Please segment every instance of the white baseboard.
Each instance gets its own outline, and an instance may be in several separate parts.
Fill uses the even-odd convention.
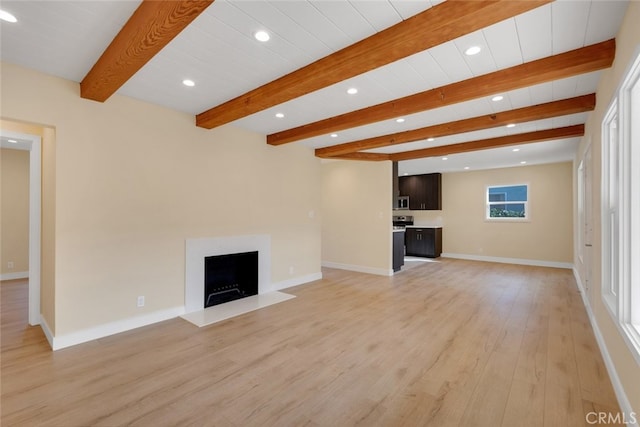
[[[573,269],[573,263],[568,263],[539,260],[534,260],[515,258],[510,258],[475,255],[461,254],[449,253],[442,253],[441,256],[445,258],[449,258],[469,260],[489,262],[512,264],[536,266],[569,269]]]
[[[143,315],[128,319],[113,322],[71,333],[58,336],[54,336],[45,321],[42,326],[45,334],[53,350],[57,350],[101,338],[159,322],[171,319],[185,314],[185,306],[180,306]],[[323,273],[315,273],[309,275],[298,277],[288,280],[271,284],[273,290],[279,290],[321,279]],[[45,318],[41,318],[43,322]]]
[[[322,267],[332,268],[352,271],[370,274],[385,276],[392,276],[394,272],[392,269],[383,269],[364,266],[345,264],[338,263],[326,261],[322,261]]]
[[[123,332],[174,318],[184,314],[185,310],[184,306],[180,306],[164,310],[154,312],[132,318],[126,319],[105,324],[71,333],[52,337],[52,350],[57,350],[97,339]]]
[[[636,414],[633,409],[623,387],[605,343],[604,338],[601,333],[591,307],[579,274],[574,266],[573,273],[585,307],[599,348],[602,356],[617,399],[621,409],[625,416],[625,420],[636,420],[634,424],[629,423],[625,425],[631,427],[639,427],[637,416],[631,417],[631,413]]]
[[[52,349],[54,348],[54,336],[45,318],[44,318],[41,313],[40,318],[40,326],[42,329],[49,344]]]
[[[28,271],[22,271],[24,272],[20,272],[8,273],[0,274],[0,281],[11,280],[22,279],[26,279],[30,276]]]
[[[274,283],[271,284],[272,291],[277,291],[295,286],[296,286],[322,279],[322,272],[317,272],[319,273],[314,273]]]

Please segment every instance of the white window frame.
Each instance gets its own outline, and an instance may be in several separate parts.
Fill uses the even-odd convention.
[[[603,221],[602,234],[602,299],[636,360],[640,365],[640,266],[638,262],[640,258],[640,122],[640,48],[635,57],[621,84],[617,94],[604,118],[602,126],[602,192],[601,209]],[[612,126],[617,116],[617,127],[613,131]]]
[[[530,185],[527,183],[521,183],[517,184],[491,185],[485,187],[485,221],[510,222],[528,222],[530,219],[529,207],[530,191]],[[491,188],[515,187],[525,186],[527,194],[527,201],[489,201],[489,192]],[[509,204],[524,204],[525,217],[490,217],[491,205],[507,205]]]

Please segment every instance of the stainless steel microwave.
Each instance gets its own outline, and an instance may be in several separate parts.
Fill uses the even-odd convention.
[[[399,196],[401,197],[397,197],[395,209],[400,210],[408,210],[409,208],[409,197],[407,196]]]

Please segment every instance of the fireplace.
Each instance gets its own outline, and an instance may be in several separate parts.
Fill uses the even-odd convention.
[[[226,236],[222,237],[186,239],[185,244],[185,313],[192,313],[204,310],[206,301],[205,292],[205,259],[209,257],[225,256],[231,254],[240,254],[254,252],[258,253],[257,261],[258,289],[257,294],[261,295],[271,291],[270,279],[271,251],[271,239],[269,235],[244,235],[240,236]],[[209,311],[221,309],[229,305],[219,304],[209,308]]]
[[[244,235],[240,236],[231,236],[185,239],[185,312],[181,317],[199,327],[204,326],[293,298],[294,296],[273,290],[270,281],[271,249],[271,239],[269,235]],[[205,283],[209,277],[220,276],[226,277],[234,274],[241,276],[238,280],[219,281],[220,278],[213,280],[214,291],[206,291]],[[205,309],[208,298],[210,304],[219,299],[226,300],[232,296],[250,292],[254,294],[227,304],[217,303]],[[236,284],[244,286],[245,276],[251,276],[255,287],[251,291],[236,289]],[[241,267],[248,258],[254,258],[251,262],[254,267]],[[215,269],[223,272],[214,274]],[[237,257],[240,261],[230,260]],[[211,267],[211,272],[206,272]]]
[[[204,257],[204,308],[247,297],[258,294],[258,251],[247,252]]]

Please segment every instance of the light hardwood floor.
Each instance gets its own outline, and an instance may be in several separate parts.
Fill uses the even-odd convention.
[[[327,269],[322,280],[287,290],[298,298],[201,329],[179,318],[51,353],[40,329],[27,326],[26,281],[2,282],[2,372],[1,409],[3,426],[356,426],[586,426],[585,415],[591,411],[619,412],[615,397],[571,271],[567,270],[442,259],[409,269],[391,278]]]

